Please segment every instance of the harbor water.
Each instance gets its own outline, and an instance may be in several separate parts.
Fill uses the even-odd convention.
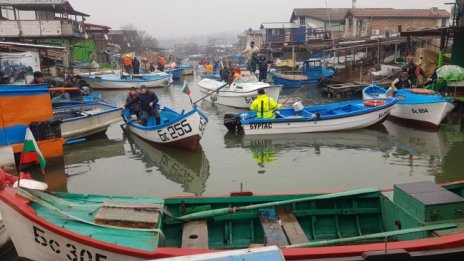
[[[50,180],[55,190],[82,193],[155,197],[178,195],[208,195],[227,194],[232,191],[244,190],[259,193],[352,189],[364,187],[390,187],[394,184],[423,180],[446,182],[462,179],[461,162],[464,144],[464,135],[461,130],[461,116],[455,113],[448,118],[438,132],[416,129],[389,121],[368,129],[338,132],[289,135],[251,136],[229,133],[222,123],[224,114],[238,110],[211,103],[206,99],[198,105],[210,119],[202,143],[197,153],[156,146],[128,133],[118,123],[111,126],[105,134],[90,138],[85,142],[65,147],[64,169],[55,169],[46,180]],[[182,93],[183,81],[176,81],[172,87],[154,90],[158,96],[161,104],[180,110],[189,110],[191,106],[189,97]],[[284,101],[290,96],[289,104],[298,99],[305,105],[318,104],[339,101],[322,97],[317,87],[308,87],[293,95],[294,90],[284,90],[279,101]],[[102,96],[105,101],[115,104],[122,104],[128,91],[104,91]],[[200,98],[196,79],[186,78],[192,91],[192,101]]]

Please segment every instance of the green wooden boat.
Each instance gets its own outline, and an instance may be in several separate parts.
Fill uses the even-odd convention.
[[[464,242],[464,181],[443,186],[428,181],[395,185],[393,190],[364,189],[333,193],[254,195],[245,192],[233,193],[229,196],[149,198],[138,198],[59,193],[48,193],[34,190],[6,188],[0,190],[0,209],[19,255],[33,260],[50,260],[70,257],[85,260],[142,260],[213,252],[217,250],[230,250],[261,246],[276,245],[280,247],[285,258],[295,260],[301,259],[358,256],[375,251],[384,251],[385,255],[398,250],[407,252],[445,250],[461,246]]]

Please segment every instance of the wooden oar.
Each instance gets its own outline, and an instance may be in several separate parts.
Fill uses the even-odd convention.
[[[386,232],[372,234],[354,237],[350,237],[338,239],[317,241],[300,244],[296,244],[287,246],[284,246],[284,248],[296,248],[311,247],[315,247],[324,246],[357,241],[364,240],[372,239],[387,238],[393,236],[421,232],[436,230],[448,229],[457,227],[458,224],[450,223],[443,224],[431,225],[413,228],[399,230]]]
[[[195,213],[185,215],[178,218],[178,219],[186,221],[204,219],[212,217],[234,213],[241,211],[272,207],[293,203],[311,201],[327,199],[332,199],[342,197],[352,196],[370,193],[380,192],[378,188],[368,188],[366,189],[362,189],[322,195],[302,198],[272,202],[251,205],[239,207],[225,208],[203,211]]]
[[[224,85],[209,93],[207,95],[192,103],[192,105],[194,105],[199,102],[203,100],[216,92],[217,92],[228,85],[228,83],[224,84]]]

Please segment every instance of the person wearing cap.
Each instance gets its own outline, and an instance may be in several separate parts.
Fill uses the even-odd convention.
[[[131,61],[131,56],[128,52],[123,60],[124,68],[126,72],[126,73],[131,74],[132,74],[133,68],[132,59]]]
[[[387,91],[387,96],[389,93],[393,93],[393,96],[395,96],[398,89],[409,88],[411,88],[412,85],[411,82],[408,77],[408,73],[406,72],[402,72],[401,75],[392,82],[390,87]]]
[[[121,109],[130,108],[133,104],[140,103],[142,115],[142,125],[146,126],[150,116],[154,116],[156,121],[156,125],[160,125],[160,114],[156,107],[159,100],[154,92],[148,90],[146,86],[142,86],[139,93],[136,98],[127,102],[124,107],[123,105]]]
[[[427,78],[424,71],[420,68],[420,66],[414,63],[414,56],[410,55],[406,57],[407,63],[403,66],[402,70],[408,74],[408,78],[411,83],[411,87],[415,88],[418,84],[418,76],[421,75],[425,78]]]
[[[257,118],[267,118],[272,119],[276,117],[275,113],[275,109],[276,110],[282,107],[282,104],[278,104],[272,97],[268,97],[265,93],[265,90],[262,88],[258,90],[258,94],[256,98],[252,103],[249,110],[257,112]]]
[[[33,73],[33,77],[34,77],[32,81],[28,84],[42,84],[46,82],[43,75],[40,71],[37,71]]]
[[[266,55],[260,55],[259,59],[257,61],[259,72],[259,81],[262,82],[266,82],[267,76],[268,64],[271,62],[268,62],[265,56]]]

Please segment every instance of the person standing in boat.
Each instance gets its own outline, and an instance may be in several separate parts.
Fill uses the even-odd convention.
[[[142,116],[142,125],[146,126],[150,116],[154,116],[156,121],[156,125],[160,125],[161,120],[160,118],[160,114],[156,106],[159,100],[155,93],[147,90],[149,89],[145,86],[140,87],[140,92],[135,99],[127,102],[122,108],[129,108],[136,103],[140,103],[141,110]]]
[[[132,61],[133,69],[133,73],[136,74],[140,74],[140,63],[138,59],[134,56],[133,60]]]
[[[158,62],[158,70],[162,72],[163,72],[165,68],[166,60],[163,55],[161,55]]]
[[[256,60],[255,60],[259,51],[259,48],[255,46],[255,42],[253,40],[250,44],[250,46],[245,49],[242,53],[243,54],[244,54],[247,60],[248,68],[252,73],[255,73],[256,69]]]
[[[257,65],[258,63],[259,75],[259,81],[262,82],[266,82],[267,77],[268,65],[269,63],[266,58],[265,55],[261,55],[258,60]]]
[[[213,65],[208,61],[205,66],[205,70],[206,74],[207,74],[209,75],[213,73]]]
[[[402,72],[401,75],[392,82],[390,87],[387,91],[387,95],[391,93],[395,96],[398,89],[409,88],[411,88],[412,84],[408,77],[408,73],[406,72]]]
[[[133,71],[133,66],[131,58],[131,56],[128,52],[123,60],[124,68],[126,72],[127,73],[131,75]]]
[[[265,93],[265,90],[262,88],[258,90],[258,94],[256,98],[252,103],[249,110],[257,112],[257,118],[266,118],[271,119],[276,118],[275,111],[276,110],[282,107],[282,104],[278,104],[272,97],[268,97]]]
[[[424,77],[425,78],[427,78],[424,71],[420,68],[420,66],[414,63],[414,57],[410,55],[410,56],[407,57],[407,64],[404,65],[402,69],[402,70],[408,74],[408,77],[411,83],[411,87],[414,88],[416,88],[418,84],[418,76],[420,75]]]

